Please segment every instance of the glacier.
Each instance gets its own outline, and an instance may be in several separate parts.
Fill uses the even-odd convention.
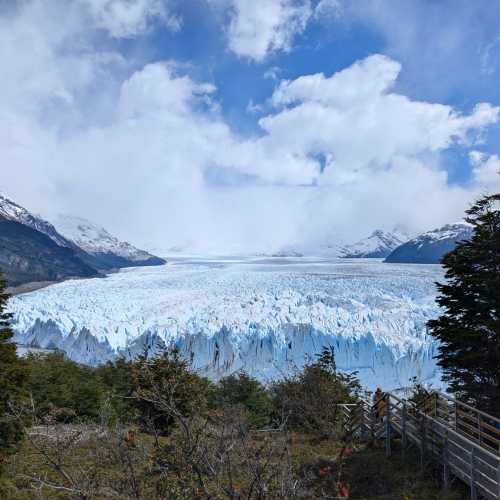
[[[78,362],[95,365],[120,356],[133,357],[147,349],[176,345],[191,361],[193,368],[214,379],[241,370],[264,381],[280,378],[299,369],[325,346],[334,346],[338,368],[347,372],[357,371],[363,385],[370,389],[378,385],[386,389],[407,387],[413,377],[425,383],[441,386],[440,372],[434,359],[438,345],[426,330],[426,322],[440,313],[435,301],[435,281],[443,279],[442,267],[435,265],[387,264],[377,259],[263,258],[177,258],[163,266],[125,269],[104,278],[72,280],[11,298],[9,308],[13,315],[14,340],[20,344],[63,349],[70,358]]]

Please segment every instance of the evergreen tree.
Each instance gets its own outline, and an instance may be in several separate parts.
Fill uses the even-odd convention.
[[[471,240],[458,243],[455,249],[444,256],[443,260],[447,281],[437,285],[440,293],[437,300],[444,312],[439,318],[428,322],[432,335],[440,341],[439,353],[437,357],[439,366],[443,369],[444,380],[449,383],[450,390],[479,408],[495,415],[500,415],[500,194],[483,197],[468,210],[466,219],[475,229]]]
[[[11,342],[13,334],[10,328],[11,315],[6,312],[7,301],[9,297],[5,292],[6,284],[0,273],[0,472],[8,454],[14,450],[16,445],[21,439],[23,426],[15,414],[14,410],[18,407],[23,395],[24,373],[22,362],[17,356],[15,344]]]

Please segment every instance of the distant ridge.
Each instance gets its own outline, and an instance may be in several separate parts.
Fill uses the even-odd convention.
[[[83,219],[71,217],[64,217],[65,224],[61,224],[67,234],[63,234],[51,223],[39,216],[33,214],[19,204],[0,194],[0,268],[5,276],[10,287],[17,287],[31,283],[48,283],[75,277],[94,277],[99,275],[101,271],[108,271],[114,268],[165,264],[164,260],[150,254],[112,236],[105,230]]]
[[[360,240],[356,243],[344,246],[341,252],[341,256],[347,258],[382,258],[386,257],[396,248],[405,242],[409,239],[408,235],[400,231],[396,231],[388,232],[380,230],[375,230],[371,235],[366,238]]]
[[[0,215],[0,266],[9,286],[14,287],[27,283],[36,282],[52,282],[74,277],[94,277],[98,275],[98,271],[81,260],[71,248],[61,246],[56,243],[44,233],[15,221],[6,219],[3,215]]]
[[[137,248],[126,242],[122,242],[112,235],[105,229],[83,218],[66,215],[60,215],[54,221],[55,225],[60,233],[68,240],[72,242],[94,258],[95,263],[101,268],[105,269],[115,267],[120,268],[124,267],[145,266],[164,265],[166,261],[143,250]]]
[[[440,263],[443,256],[448,252],[454,249],[458,241],[466,240],[470,239],[473,233],[473,229],[471,225],[463,222],[452,224],[448,224],[442,227],[426,232],[415,238],[397,247],[385,260],[385,262],[392,263],[412,263],[435,264]]]

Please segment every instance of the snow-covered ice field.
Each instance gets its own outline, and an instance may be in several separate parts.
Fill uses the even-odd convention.
[[[301,365],[325,345],[334,345],[338,367],[350,371],[357,370],[363,383],[371,389],[378,384],[386,389],[407,386],[412,377],[438,385],[440,376],[433,359],[437,346],[426,332],[425,322],[439,313],[435,300],[435,281],[443,278],[441,266],[389,264],[373,259],[347,259],[223,258],[219,259],[181,258],[170,260],[166,266],[127,269],[102,279],[72,280],[12,298],[10,304],[15,320],[16,340],[21,343],[32,343],[44,347],[61,347],[72,359],[94,365],[120,354],[133,356],[160,340],[168,344],[175,344],[192,359],[194,368],[214,378],[242,369],[264,380],[281,376]]]

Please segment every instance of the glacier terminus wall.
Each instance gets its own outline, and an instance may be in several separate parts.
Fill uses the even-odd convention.
[[[264,381],[279,378],[300,368],[325,346],[334,346],[338,368],[347,372],[357,371],[363,384],[371,390],[377,385],[390,389],[408,386],[412,377],[435,386],[440,385],[440,375],[435,363],[436,343],[427,333],[426,322],[440,313],[435,301],[435,281],[443,279],[442,268],[436,265],[386,264],[377,259],[329,260],[308,258],[286,259],[243,258],[239,259],[190,259],[169,259],[166,266],[127,269],[102,279],[72,280],[11,298],[16,342],[43,348],[60,348],[74,361],[94,365],[119,356],[133,357],[147,349],[176,345],[192,362],[193,368],[214,379],[242,370]]]

